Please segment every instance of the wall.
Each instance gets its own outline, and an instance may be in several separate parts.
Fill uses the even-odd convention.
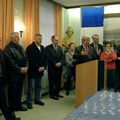
[[[80,8],[73,8],[75,9],[70,9],[68,10],[69,14],[69,25],[73,27],[74,33],[74,37],[78,46],[80,43],[80,32],[81,26],[80,28],[81,24],[81,20],[80,13]]]
[[[50,2],[45,0],[41,0],[40,5],[40,33],[41,33],[43,37],[43,42],[41,43],[45,46],[51,43],[51,37],[54,33],[55,30],[53,29],[55,28],[54,25],[54,4]]]
[[[63,39],[66,34],[67,33],[65,33],[67,28],[69,25],[69,14],[67,9],[63,8],[62,9],[62,37]]]
[[[118,41],[120,45],[120,17],[108,17],[110,18],[105,18],[104,21],[104,40],[107,40],[112,41],[118,44]]]
[[[14,0],[14,23],[15,21],[14,27],[14,31],[19,32],[20,31],[24,31],[24,0]],[[23,43],[24,38],[21,38],[20,41],[21,46]],[[23,32],[23,34],[24,34],[24,33]]]
[[[68,26],[71,26],[72,27],[74,31],[73,38],[75,38],[77,45],[81,44],[80,43],[80,29],[81,23],[80,12],[80,8],[77,8],[73,9],[63,9],[63,22],[62,27],[63,25],[62,29],[63,27],[63,35],[62,33],[63,37],[63,39],[66,34],[65,33],[67,29]]]

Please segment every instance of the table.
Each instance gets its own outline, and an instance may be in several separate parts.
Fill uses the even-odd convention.
[[[83,104],[80,106],[74,111],[67,116],[64,120],[120,120],[120,93],[115,93],[112,91],[107,91],[106,90],[98,92],[90,98]]]

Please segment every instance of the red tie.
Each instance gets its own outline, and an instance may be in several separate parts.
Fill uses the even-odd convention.
[[[86,45],[85,47],[85,51],[88,51],[88,47]]]

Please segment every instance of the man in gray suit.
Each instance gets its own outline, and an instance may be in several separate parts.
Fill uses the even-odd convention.
[[[48,63],[48,72],[49,86],[49,90],[50,98],[57,100],[59,100],[59,98],[63,98],[63,96],[59,94],[61,87],[61,81],[62,69],[63,57],[63,53],[62,49],[58,44],[58,37],[54,35],[51,38],[52,44],[48,45],[46,48],[46,52]]]

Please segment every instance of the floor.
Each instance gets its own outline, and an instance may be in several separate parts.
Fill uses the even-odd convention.
[[[69,96],[67,96],[65,95],[65,91],[62,91],[61,94],[64,95],[64,98],[59,99],[61,100],[56,100],[50,99],[48,95],[46,95],[42,97],[42,101],[46,102],[45,103],[45,106],[34,105],[33,103],[33,109],[29,110],[25,112],[16,112],[15,114],[19,117],[21,117],[21,120],[62,120],[70,113],[75,109],[74,105],[75,101],[74,102],[75,98],[75,94],[74,96],[75,92],[73,91],[72,90]],[[0,116],[0,120],[4,120],[3,116]]]

